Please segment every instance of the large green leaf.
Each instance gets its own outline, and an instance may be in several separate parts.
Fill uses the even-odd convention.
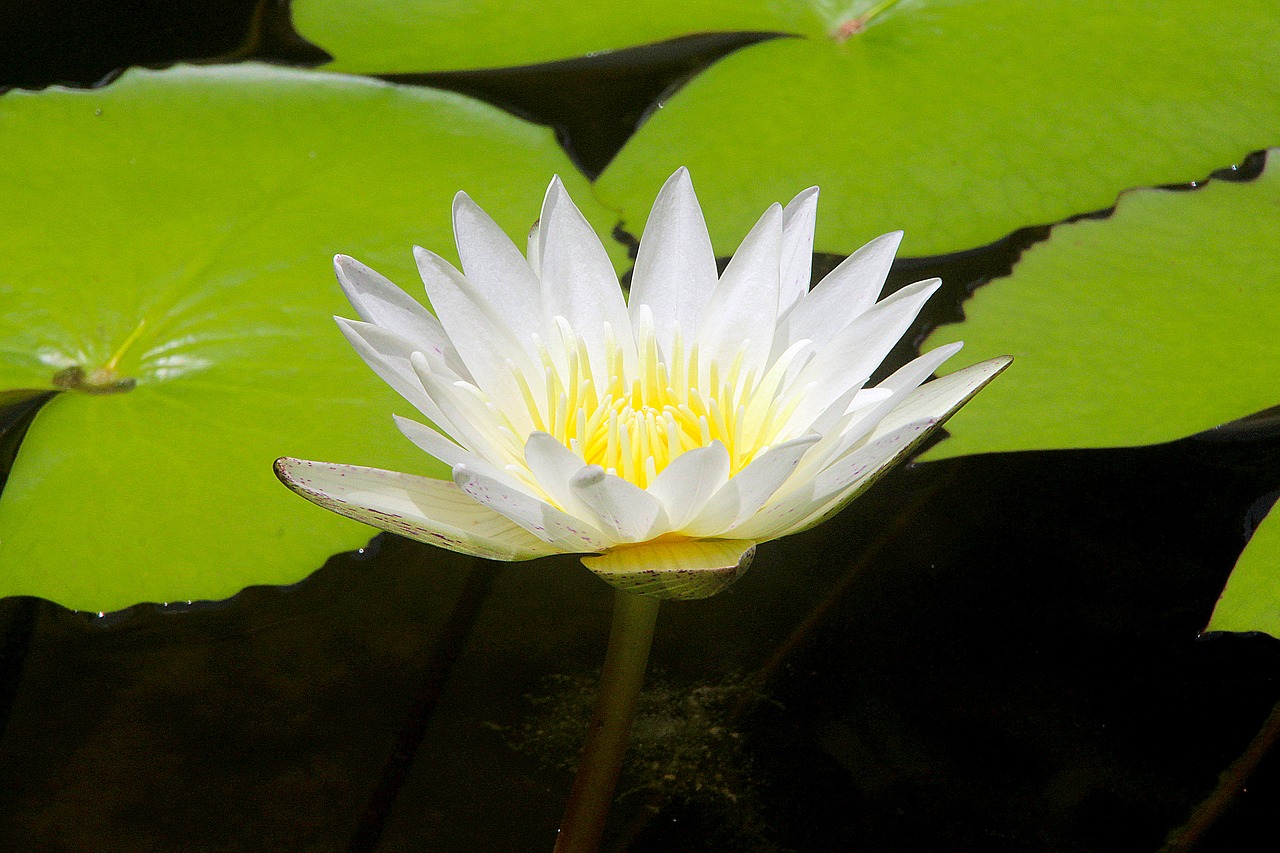
[[[748,47],[714,65],[663,103],[600,176],[596,186],[603,201],[624,211],[630,230],[638,231],[659,183],[680,164],[691,168],[720,254],[728,254],[765,205],[815,183],[823,190],[816,248],[845,253],[882,231],[905,228],[904,254],[939,254],[988,243],[1017,228],[1107,207],[1124,188],[1196,180],[1280,139],[1280,26],[1274,0],[1249,0],[1228,4],[1207,0],[986,0],[982,2],[903,1],[842,42],[826,34],[849,15],[830,14],[825,31]],[[569,18],[560,24],[571,33],[579,23]],[[874,4],[850,4],[857,12]]]
[[[1174,7],[1157,0],[908,0],[885,4],[874,0],[735,3],[724,0],[643,0],[633,3],[538,0],[514,4],[500,0],[295,0],[293,14],[298,31],[336,56],[332,69],[368,73],[405,73],[522,65],[649,43],[703,31],[779,31],[800,36],[746,48],[710,68],[662,103],[597,181],[602,200],[622,211],[637,234],[658,186],[680,164],[693,170],[720,255],[728,255],[762,208],[816,182],[825,192],[817,249],[846,253],[874,235],[903,227],[907,255],[935,254],[985,244],[1017,228],[1106,207],[1124,188],[1196,180],[1280,139],[1280,19],[1271,0],[1246,0],[1233,4],[1189,0]]]
[[[964,364],[997,354],[1014,354],[1015,364],[973,404],[960,412],[947,424],[953,436],[931,452],[936,457],[998,451],[1126,446],[1158,443],[1190,435],[1280,403],[1280,156],[1273,148],[1263,175],[1249,183],[1214,182],[1194,191],[1141,190],[1124,195],[1111,217],[1056,226],[1049,239],[1026,252],[1011,276],[983,287],[965,304],[966,322],[939,328],[925,348],[964,339]]]
[[[933,457],[997,451],[1142,445],[1183,437],[1280,404],[1280,155],[1273,149],[1262,177],[1245,184],[1215,182],[1191,192],[1144,190],[1124,195],[1111,218],[1057,226],[1048,241],[1029,250],[1009,278],[983,287],[965,306],[967,321],[939,329],[925,347],[966,339],[965,361],[1004,351],[1016,355],[1011,369],[947,425],[954,435],[931,451]],[[1280,637],[1280,524],[1271,519],[1263,523],[1244,551],[1210,623],[1209,630],[1261,630]]]
[[[417,293],[410,249],[415,241],[452,256],[449,211],[453,192],[464,187],[522,243],[552,172],[561,173],[598,228],[609,223],[547,131],[460,96],[354,78],[252,66],[131,72],[107,88],[90,92],[11,93],[0,99],[0,256],[0,390],[76,385],[73,373],[115,366],[98,384],[118,393],[91,393],[87,378],[47,404],[30,428],[0,501],[0,595],[32,593],[81,609],[109,610],[140,601],[226,597],[248,584],[296,582],[334,552],[360,546],[372,531],[303,503],[274,481],[270,463],[282,454],[431,472],[431,462],[399,436],[390,412],[413,413],[351,353],[329,315],[350,313],[333,278],[329,259],[337,250],[356,255]]]
[[[665,40],[694,33],[721,31],[821,31],[824,17],[814,4],[779,1],[744,3],[733,0],[651,0],[624,4],[611,0],[526,0],[516,3],[505,0],[293,0],[292,19],[299,33],[335,57],[326,69],[358,73],[406,73],[513,66],[552,61]]]

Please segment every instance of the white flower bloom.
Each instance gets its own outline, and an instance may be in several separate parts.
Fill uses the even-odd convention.
[[[292,490],[333,511],[409,537],[488,559],[523,560],[554,553],[585,553],[585,565],[612,583],[650,596],[696,598],[721,590],[747,567],[757,543],[810,528],[863,491],[1005,367],[1009,359],[993,359],[921,385],[960,344],[933,349],[871,388],[867,380],[940,284],[936,279],[910,285],[876,302],[902,234],[887,234],[862,247],[809,291],[817,188],[764,212],[721,276],[688,172],[682,168],[667,181],[654,204],[635,264],[630,300],[625,300],[605,249],[557,179],[552,180],[525,255],[469,197],[459,192],[452,213],[463,273],[427,249],[414,249],[434,315],[379,274],[345,255],[334,260],[339,281],[362,321],[337,320],[359,354],[431,423],[395,418],[400,430],[425,452],[452,467],[452,481],[364,467],[279,459],[276,472]]]

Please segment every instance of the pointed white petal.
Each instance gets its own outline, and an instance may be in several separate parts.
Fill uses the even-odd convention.
[[[425,390],[410,362],[412,354],[420,351],[415,343],[383,328],[372,324],[335,317],[338,326],[355,351],[379,377],[434,423],[446,430],[451,430],[451,424]],[[441,361],[437,365],[444,375],[454,375]],[[424,353],[424,359],[432,357]]]
[[[608,583],[632,593],[661,599],[668,598],[687,600],[704,598],[721,591],[744,573],[751,563],[755,552],[755,542],[739,540],[704,539],[672,542],[647,542],[632,546],[618,547],[598,556],[582,558],[582,563]]]
[[[429,455],[443,463],[451,469],[457,464],[479,458],[472,453],[441,433],[427,425],[398,415],[393,415],[394,422],[404,436]]]
[[[694,342],[704,309],[716,285],[718,276],[715,257],[703,215],[687,170],[681,166],[664,184],[655,201],[644,229],[633,272],[629,306],[633,319],[641,305],[648,305],[653,314],[659,350],[665,359],[671,359],[675,324],[679,324],[685,344]]]
[[[493,410],[479,404],[474,395],[466,391],[461,380],[450,381],[436,373],[421,353],[414,353],[410,358],[410,363],[427,393],[442,413],[445,420],[442,426],[454,440],[467,449],[494,464],[501,466],[522,461],[513,452],[509,442],[503,436],[498,416]]]
[[[892,399],[894,393],[884,388],[859,388],[850,390],[843,394],[815,419],[806,431],[827,437],[851,412],[864,410]]]
[[[941,364],[963,348],[963,342],[953,342],[936,348],[919,356],[893,373],[876,387],[882,389],[886,389],[895,394],[916,388],[932,375]]]
[[[791,390],[805,389],[803,398],[789,422],[790,429],[811,422],[836,399],[850,388],[861,386],[907,330],[927,300],[940,287],[940,280],[934,279],[909,285],[878,303],[835,335],[796,376]]]
[[[902,231],[881,235],[854,252],[779,319],[774,351],[780,353],[799,339],[810,339],[819,350],[840,330],[866,311],[875,303],[881,291],[902,237]]]
[[[928,419],[905,425],[848,455],[807,483],[766,504],[760,511],[732,531],[733,536],[766,541],[810,527],[862,492],[895,463],[908,455],[938,424],[937,420]]]
[[[512,363],[527,376],[541,376],[533,367],[529,353],[491,303],[459,272],[436,254],[415,246],[414,254],[429,297],[444,327],[478,386],[508,414],[518,418],[517,425],[529,430],[533,425],[528,419],[528,409],[512,371]]]
[[[426,308],[385,277],[351,257],[339,254],[334,259],[335,271],[344,293],[363,321],[380,326],[413,342],[417,349],[435,351],[450,368],[460,375],[467,375],[466,369],[440,323]]]
[[[1012,357],[1004,356],[981,362],[926,383],[910,393],[885,416],[872,434],[872,440],[900,428],[905,424],[924,418],[933,418],[944,421],[1005,369],[1012,361]]]
[[[629,482],[608,473],[598,465],[589,465],[571,477],[570,486],[579,501],[591,509],[602,528],[620,542],[639,542],[658,536],[670,529],[666,514],[657,498]]]
[[[918,357],[902,367],[874,388],[860,390],[848,411],[858,410],[856,416],[850,414],[838,422],[836,433],[818,428],[817,420],[812,430],[827,436],[805,460],[795,477],[812,477],[814,473],[862,444],[887,414],[904,401],[907,395],[934,372],[939,365],[962,347],[960,342],[938,348]],[[838,404],[834,404],[818,421],[823,420]],[[903,423],[917,418],[908,417]]]
[[[451,469],[462,463],[472,469],[506,482],[514,488],[527,489],[515,480],[509,473],[459,445],[446,436],[426,425],[397,415],[393,417],[402,434],[429,455],[447,465]]]
[[[502,318],[518,340],[527,346],[541,327],[540,287],[529,263],[505,232],[463,191],[455,196],[453,207],[453,227],[463,271],[466,278]]]
[[[805,453],[821,438],[817,435],[807,435],[772,447],[734,476],[708,501],[706,505],[682,531],[694,536],[715,536],[733,528],[753,516],[791,475]]]
[[[811,528],[837,512],[868,489],[897,464],[913,455],[917,448],[941,424],[938,420],[930,418],[904,425],[839,460],[818,483],[820,509],[814,511],[799,525],[787,533]]]
[[[545,502],[520,491],[512,489],[500,481],[459,464],[453,471],[454,480],[460,488],[473,498],[509,519],[541,540],[552,545],[561,552],[576,553],[603,551],[615,542],[588,522],[565,513]]]
[[[555,317],[567,319],[574,333],[585,341],[590,356],[592,377],[597,387],[607,387],[606,336],[604,325],[608,324],[617,343],[623,347],[624,364],[634,365],[635,359],[631,325],[625,301],[611,262],[597,235],[572,201],[557,176],[547,191],[540,222],[540,252],[543,322],[547,340],[557,340]]]
[[[745,348],[744,371],[755,369],[758,376],[767,361],[777,319],[783,213],[780,205],[774,204],[768,209],[746,237],[730,262],[709,300],[698,333],[699,352],[707,364],[715,360],[723,367],[730,364],[739,350]]]
[[[814,478],[815,497],[820,501],[825,501],[844,491],[851,485],[873,474],[893,461],[902,457],[938,426],[940,422],[934,418],[925,418],[901,425],[895,429],[873,437],[865,446],[842,458]]]
[[[462,492],[455,483],[379,469],[282,458],[275,462],[275,473],[287,487],[322,507],[378,528],[477,557],[499,560],[524,560],[554,553],[558,550]]]
[[[847,420],[835,445],[830,448],[830,455],[823,460],[824,464],[841,456],[868,435],[893,409],[902,404],[908,395],[925,380],[948,358],[960,350],[964,344],[958,342],[940,347],[918,357],[900,368],[874,388],[861,390],[858,397],[872,406],[858,418]],[[928,411],[898,420],[899,425],[923,417],[932,416]],[[873,393],[877,398],[870,398]]]
[[[819,187],[811,187],[798,194],[785,208],[782,242],[779,314],[783,314],[808,293],[812,271],[814,236]]]
[[[705,447],[695,448],[676,457],[649,486],[647,491],[660,500],[667,514],[673,530],[680,530],[728,480],[730,464],[727,448],[717,440]]]

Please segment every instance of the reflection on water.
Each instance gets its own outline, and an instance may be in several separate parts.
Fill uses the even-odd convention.
[[[716,599],[664,604],[636,738],[611,824],[611,848],[638,851],[1155,850],[1246,745],[1280,694],[1280,643],[1261,635],[1196,638],[1247,535],[1247,521],[1280,481],[1280,426],[1273,419],[1150,449],[1015,454],[954,460],[898,470],[827,526],[762,547],[754,570]],[[254,588],[222,604],[140,608],[99,618],[25,598],[0,601],[0,849],[62,851],[549,850],[571,775],[607,630],[610,592],[571,557],[497,567],[383,535],[364,555],[337,555],[311,578],[291,588]],[[117,26],[137,25],[149,53],[123,51],[105,26],[74,68],[32,56],[0,85],[95,79],[107,57],[150,62],[234,53],[255,26],[249,4],[201,5],[176,5],[187,32],[221,32],[188,43],[115,14]],[[928,323],[954,317],[969,290],[1004,271],[1038,233],[1031,229],[975,254],[901,262],[890,285],[942,273],[949,293]],[[1272,755],[1199,850],[1236,851],[1269,821],[1280,784],[1280,762]],[[44,43],[65,44],[67,31],[45,20]]]

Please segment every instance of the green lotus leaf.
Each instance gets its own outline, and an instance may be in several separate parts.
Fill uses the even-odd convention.
[[[606,0],[537,0],[515,3],[506,0],[292,0],[293,24],[300,34],[335,57],[325,69],[356,73],[405,73],[515,66],[572,58],[599,51],[631,47],[702,32],[745,31],[823,32],[822,4],[785,2],[743,3],[732,0],[649,0],[637,3],[619,3]]]
[[[925,347],[965,339],[965,361],[990,353],[1014,353],[1013,368],[947,424],[953,435],[926,455],[931,458],[996,451],[1127,446],[1168,442],[1280,404],[1280,197],[1280,149],[1272,149],[1262,176],[1249,183],[1214,182],[1193,191],[1141,190],[1124,195],[1110,218],[1056,226],[1047,241],[1030,248],[1008,278],[983,286],[965,306],[966,322],[939,328]],[[1207,629],[1264,632],[1280,637],[1280,523],[1267,519],[1243,552]]]
[[[1207,626],[1206,631],[1261,631],[1280,639],[1280,519],[1273,510],[1259,525],[1237,562]]]
[[[331,257],[338,250],[358,257],[408,287],[416,280],[410,248],[416,242],[452,255],[450,207],[454,192],[465,187],[522,245],[551,174],[558,171],[598,229],[612,224],[546,130],[461,96],[341,76],[244,65],[132,72],[96,91],[12,92],[0,98],[0,257],[0,389],[67,389],[45,405],[30,426],[0,500],[0,595],[35,594],[74,608],[106,611],[138,602],[227,597],[247,585],[295,582],[336,552],[362,546],[372,530],[301,502],[274,480],[272,461],[287,454],[443,474],[395,431],[390,413],[415,414],[361,363],[329,317],[351,314],[332,275]]]
[[[1003,0],[964,2],[902,0],[841,41],[831,34],[874,3],[851,3],[849,14],[828,13],[829,26],[800,38],[775,40],[745,48],[714,65],[666,100],[629,141],[596,182],[600,200],[624,212],[627,227],[638,234],[657,186],[680,164],[692,169],[718,254],[729,255],[763,206],[815,183],[823,190],[816,249],[845,254],[880,232],[905,229],[904,255],[932,255],[984,245],[1016,229],[1106,207],[1126,188],[1196,180],[1280,139],[1280,21],[1273,0],[1245,0],[1232,4],[1192,0],[1172,6],[1155,0]],[[572,33],[579,23],[568,17],[554,25]],[[776,28],[797,32],[782,15]]]
[[[1009,277],[981,287],[965,305],[966,322],[939,328],[924,347],[965,340],[964,364],[1004,352],[1015,355],[1015,364],[974,403],[947,423],[952,436],[929,453],[930,458],[997,451],[1133,446],[1171,441],[1280,404],[1280,221],[1280,149],[1272,149],[1263,175],[1250,183],[1213,182],[1195,191],[1141,190],[1124,195],[1111,217],[1056,226],[1048,240],[1029,249]]]

